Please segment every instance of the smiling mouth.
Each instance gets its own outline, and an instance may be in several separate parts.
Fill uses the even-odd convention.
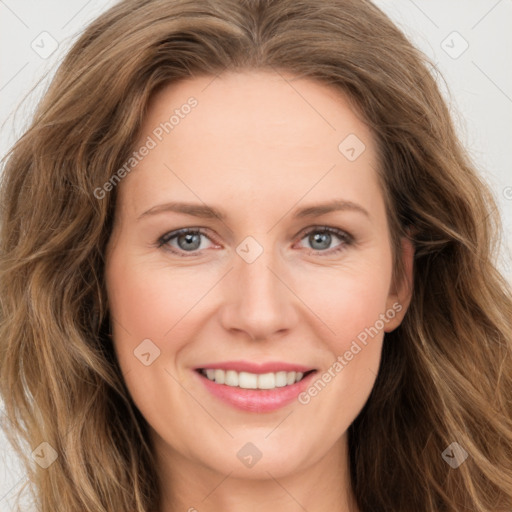
[[[304,372],[288,371],[283,371],[263,373],[238,372],[234,370],[213,369],[205,368],[198,368],[196,371],[210,381],[220,384],[235,388],[259,390],[268,390],[290,386],[301,381],[307,376],[317,370],[312,370]]]

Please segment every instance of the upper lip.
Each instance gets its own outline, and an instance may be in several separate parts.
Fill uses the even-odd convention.
[[[196,370],[205,369],[212,369],[233,370],[239,372],[246,372],[256,374],[274,373],[281,371],[292,372],[292,371],[305,373],[314,370],[314,368],[299,364],[276,361],[272,361],[260,363],[245,361],[226,361],[224,362],[219,362],[207,363],[197,367]]]

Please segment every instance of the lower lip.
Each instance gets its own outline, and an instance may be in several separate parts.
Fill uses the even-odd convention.
[[[291,403],[297,399],[298,395],[306,389],[313,377],[318,372],[313,372],[309,374],[300,381],[292,385],[266,390],[245,389],[219,384],[210,380],[198,372],[194,371],[198,376],[208,391],[224,402],[241,410],[260,413],[274,411],[283,407]]]

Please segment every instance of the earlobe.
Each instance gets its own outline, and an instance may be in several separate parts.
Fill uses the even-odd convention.
[[[414,246],[412,241],[406,237],[401,238],[401,254],[403,265],[403,271],[402,275],[397,275],[395,280],[391,285],[387,303],[387,311],[391,310],[395,311],[395,315],[386,325],[385,332],[390,332],[397,328],[401,323],[408,309],[412,297],[413,287],[414,263]]]

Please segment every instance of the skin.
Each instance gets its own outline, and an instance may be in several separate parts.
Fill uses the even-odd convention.
[[[149,424],[157,460],[163,500],[160,512],[189,511],[344,511],[357,512],[348,480],[347,430],[368,399],[378,372],[384,333],[397,328],[405,313],[412,293],[406,281],[392,282],[392,252],[383,195],[376,175],[377,161],[373,136],[340,92],[315,81],[264,70],[189,79],[162,89],[151,101],[137,147],[144,143],[156,127],[193,95],[199,103],[120,183],[115,222],[107,253],[106,274],[115,348],[130,394]],[[224,403],[206,391],[193,369],[205,362],[233,360],[276,361],[305,364],[325,373],[362,332],[398,303],[402,308],[307,405],[294,402],[274,412],[258,413],[242,411]],[[143,215],[147,210],[172,201],[188,201],[225,210],[226,219],[200,218],[171,211]],[[368,213],[347,209],[307,218],[294,218],[294,210],[336,199],[353,202]],[[200,248],[191,250],[182,236],[159,248],[157,240],[165,234],[184,227],[205,229]],[[337,147],[348,134],[355,134],[367,147],[358,158],[350,162]],[[133,354],[143,339],[150,339],[161,352],[147,367]],[[334,234],[322,246],[308,232],[327,225],[351,234],[352,243]],[[250,469],[240,462],[236,453],[249,441],[261,451],[262,458]],[[264,251],[250,264],[235,250],[250,235]],[[412,248],[405,240],[402,249],[409,280],[412,272]],[[172,254],[171,247],[185,255]]]

